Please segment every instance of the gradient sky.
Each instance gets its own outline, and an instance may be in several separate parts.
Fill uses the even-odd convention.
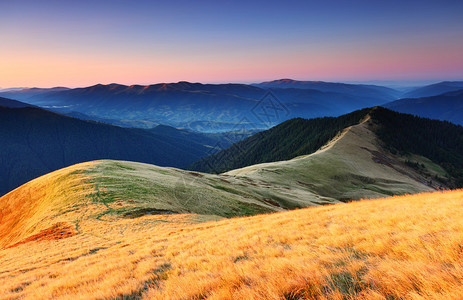
[[[146,84],[184,80],[196,82],[254,82],[284,78],[304,80],[353,81],[387,80],[391,81],[432,80],[463,80],[463,1],[386,1],[382,0],[348,1],[204,1],[133,1],[8,0],[0,0],[0,87],[37,86],[41,87],[64,86],[74,87],[92,85],[98,83]]]

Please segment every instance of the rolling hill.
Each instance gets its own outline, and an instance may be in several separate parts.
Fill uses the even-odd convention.
[[[233,298],[302,299],[354,299],[415,298],[456,299],[463,296],[463,280],[461,256],[461,233],[463,229],[461,206],[463,191],[414,195],[311,208],[247,217],[224,219],[208,214],[209,209],[227,210],[228,200],[209,203],[205,214],[174,213],[171,198],[160,197],[165,210],[144,207],[148,202],[146,198],[129,196],[132,191],[123,188],[115,175],[120,174],[149,178],[150,174],[159,174],[154,182],[162,184],[161,176],[175,176],[177,170],[132,163],[107,161],[82,164],[58,171],[32,181],[0,199],[0,246],[0,299],[51,297],[57,299],[79,298],[94,299],[229,299]],[[126,192],[127,197],[114,194],[107,187]],[[157,195],[162,195],[163,189],[156,185]]]
[[[311,88],[273,88],[270,95],[267,88],[241,84],[207,84],[184,82],[147,85],[136,85],[128,86],[116,84],[98,85],[83,88],[43,91],[28,90],[0,93],[0,96],[9,97],[59,112],[88,119],[103,120],[119,125],[149,128],[161,124],[207,132],[235,131],[239,128],[256,129],[265,129],[294,117],[303,117],[308,118],[324,116],[338,116],[359,109],[385,103],[397,99],[393,90],[375,86],[349,85],[333,83],[326,83],[315,85]]]
[[[339,202],[333,199],[320,199],[306,188],[293,189],[285,186],[275,186],[271,189],[266,183],[246,179],[242,180],[231,176],[205,174],[139,163],[122,161],[102,160],[74,165],[45,175],[31,181],[0,198],[0,206],[3,216],[0,227],[0,249],[20,242],[28,236],[38,234],[48,226],[46,220],[59,218],[60,222],[80,224],[82,210],[86,211],[85,215],[91,219],[103,220],[117,218],[130,218],[153,214],[176,214],[193,213],[211,216],[215,218],[252,215],[262,213]],[[302,198],[294,197],[301,194]]]
[[[164,166],[183,167],[215,151],[214,148],[218,142],[228,146],[233,140],[228,141],[222,136],[211,136],[178,130],[165,126],[148,130],[124,128],[101,123],[84,121],[32,107],[16,108],[0,107],[0,170],[0,196],[34,178],[47,173],[76,163],[99,159],[119,159],[158,164]],[[10,101],[9,103],[18,104]]]
[[[461,88],[455,91],[449,92],[435,96],[416,98],[407,98],[394,101],[383,105],[385,107],[398,112],[407,113],[423,117],[434,119],[450,121],[456,124],[463,125],[463,83]]]

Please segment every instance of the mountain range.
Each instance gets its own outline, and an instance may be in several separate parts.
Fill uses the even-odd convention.
[[[358,109],[382,104],[396,99],[396,91],[384,87],[342,84],[338,83],[319,83],[309,84],[303,81],[298,85],[278,85],[269,92],[268,88],[269,84],[263,84],[262,87],[242,84],[205,84],[184,82],[149,85],[145,86],[137,85],[128,86],[116,84],[102,85],[73,89],[55,88],[47,91],[40,89],[29,89],[0,93],[0,95],[64,113],[77,114],[85,114],[87,119],[99,118],[95,120],[105,119],[113,124],[148,128],[160,124],[211,132],[237,130],[235,128],[266,129],[291,118],[300,117],[338,116]],[[302,84],[305,88],[293,88]]]
[[[392,100],[399,95],[397,91],[379,86],[318,82],[298,81],[285,79],[251,85],[237,84],[206,84],[183,82],[168,84],[123,86],[115,84],[73,89],[63,88],[10,90],[0,94],[25,99],[26,103],[0,97],[0,105],[11,109],[2,108],[4,132],[3,165],[5,169],[0,195],[35,177],[72,164],[97,159],[122,159],[175,167],[189,167],[195,170],[221,172],[259,163],[290,159],[296,156],[311,154],[326,143],[345,127],[355,125],[359,118],[349,119],[349,115],[336,119],[332,117],[310,120],[296,119],[284,120],[301,116],[306,118],[329,115],[338,116],[369,104],[388,102],[382,105],[396,111],[462,124],[461,113],[463,100],[461,90],[424,98]],[[88,128],[95,127],[95,135],[101,136],[100,129],[114,132],[109,140],[96,138],[104,145],[122,144],[111,149],[90,146],[90,138],[84,143],[82,134],[73,134],[71,129],[61,132],[50,121],[46,128],[39,129],[46,119],[52,120],[59,119],[55,124],[71,120],[75,124],[75,132],[82,132],[81,126]],[[459,86],[459,82],[444,82],[426,87],[420,91],[435,91]],[[129,144],[137,145],[136,140],[144,141],[141,147],[131,150],[126,142],[115,142],[122,136],[135,140]],[[177,129],[159,124],[170,124],[202,131],[223,132],[206,134]],[[226,150],[232,144],[276,123],[282,124],[256,135]],[[70,145],[80,145],[67,149],[58,135],[68,134]],[[153,128],[148,131],[110,126],[103,123],[121,126]],[[35,105],[61,112],[56,114],[39,110]],[[197,161],[220,150],[224,150],[215,156]],[[50,146],[39,145],[42,139],[49,141]],[[30,122],[31,115],[36,115],[36,123]],[[54,149],[53,155],[44,154],[50,149]],[[16,159],[11,159],[17,152],[22,154]],[[11,108],[24,108],[20,113]],[[75,118],[66,118],[62,113]],[[30,141],[37,144],[27,146]],[[87,149],[82,152],[74,149]],[[280,140],[283,135],[287,139]]]
[[[312,81],[298,81],[290,79],[282,79],[248,85],[244,84],[206,84],[185,82],[127,86],[118,84],[98,85],[88,87],[71,89],[62,87],[48,89],[34,88],[16,89],[0,92],[0,96],[17,100],[82,119],[91,120],[127,127],[152,128],[161,124],[203,132],[219,132],[245,130],[255,131],[267,129],[292,118],[312,118],[330,116],[339,116],[359,109],[381,105],[392,108],[389,104],[399,99],[429,97],[463,89],[463,82],[443,82],[413,89],[405,93],[383,86]],[[445,103],[433,103],[442,110],[453,110],[452,106],[447,107]],[[442,114],[439,118],[454,122],[455,117]],[[429,116],[425,113],[419,116]]]

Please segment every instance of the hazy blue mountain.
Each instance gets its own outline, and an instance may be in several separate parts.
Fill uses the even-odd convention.
[[[25,101],[31,97],[43,94],[56,92],[68,90],[70,88],[64,87],[56,87],[52,88],[18,88],[2,91],[0,91],[2,96],[7,98],[20,100]]]
[[[384,87],[330,83],[319,83],[310,88],[306,84],[300,83],[306,88],[272,88],[271,93],[264,87],[241,84],[208,84],[180,82],[176,83],[126,86],[117,84],[99,85],[83,88],[59,90],[37,93],[33,90],[16,92],[16,99],[62,113],[82,118],[108,122],[116,125],[149,128],[160,124],[206,132],[218,132],[246,130],[263,130],[289,119],[297,117],[311,118],[325,116],[338,116],[359,109],[385,103],[396,99],[394,95],[395,91]]]
[[[318,81],[300,81],[289,79],[282,79],[278,80],[270,81],[254,84],[252,85],[266,89],[271,88],[281,88],[288,89],[286,88],[305,89],[313,89],[325,92],[330,92],[362,97],[368,97],[372,99],[378,99],[389,100],[400,96],[401,92],[390,88],[374,85],[352,84],[338,83]]]
[[[404,94],[402,98],[417,98],[435,96],[449,92],[463,89],[463,81],[446,81],[438,83],[429,85],[422,87],[417,88],[408,92]]]
[[[433,119],[444,120],[463,125],[463,89],[458,90],[439,95],[430,97],[414,98],[402,99],[388,103],[382,106],[398,112],[407,113],[419,116]]]

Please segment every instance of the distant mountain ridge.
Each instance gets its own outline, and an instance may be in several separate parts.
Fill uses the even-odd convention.
[[[383,93],[385,99],[392,97],[399,97],[400,92],[390,88],[375,85],[355,84],[338,83],[319,81],[301,81],[290,79],[282,79],[271,81],[253,84],[251,85],[267,89],[270,88],[283,88],[312,89],[324,92],[332,92],[343,93],[355,96],[363,97],[379,95],[377,93]]]
[[[396,99],[396,91],[384,87],[333,83],[320,83],[308,85],[307,81],[298,83],[304,88],[280,85],[273,88],[269,97],[269,87],[240,84],[204,84],[181,81],[177,83],[164,83],[149,85],[126,85],[114,84],[104,85],[100,84],[83,88],[43,91],[39,92],[28,90],[0,94],[62,113],[83,114],[92,119],[106,119],[118,125],[135,126],[148,128],[158,124],[162,124],[208,132],[230,131],[245,126],[249,129],[257,130],[268,128],[291,118],[298,117],[312,118],[323,116],[338,116],[359,109],[389,102]],[[259,114],[270,104],[285,112],[280,114],[266,113],[266,117],[274,115],[273,119],[261,118]]]
[[[9,90],[0,91],[1,94],[8,98],[11,98],[21,100],[26,100],[31,97],[36,96],[41,94],[57,92],[62,91],[69,90],[69,88],[65,87],[54,87],[52,88],[17,88]]]
[[[435,96],[446,93],[463,89],[463,81],[444,81],[437,83],[433,84],[418,88],[417,88],[402,95],[402,98],[418,98]]]
[[[440,120],[444,121],[444,120],[452,122],[456,124],[463,125],[463,88],[458,90],[449,92],[435,96],[416,98],[407,98],[398,100],[388,103],[383,106],[394,111],[416,115],[422,117]]]

